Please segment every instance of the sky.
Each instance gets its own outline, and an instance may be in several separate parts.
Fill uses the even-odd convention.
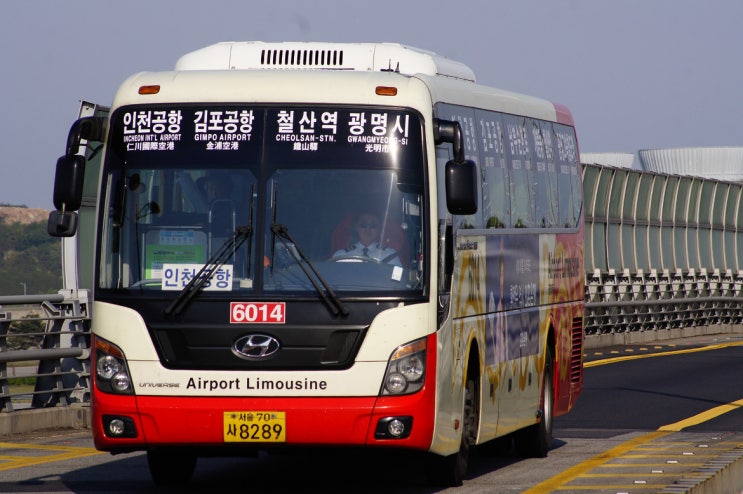
[[[396,42],[433,51],[471,66],[479,83],[564,103],[573,113],[581,152],[635,152],[640,149],[722,146],[743,146],[743,65],[740,54],[743,44],[743,3],[739,0],[411,0],[375,0],[371,3],[351,0],[125,0],[17,0],[4,3],[0,27],[0,203],[51,209],[55,161],[64,151],[67,133],[83,99],[109,106],[121,81],[139,71],[171,70],[180,55],[220,41],[289,41]]]

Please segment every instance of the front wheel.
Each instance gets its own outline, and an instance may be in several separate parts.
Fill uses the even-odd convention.
[[[479,418],[479,409],[478,380],[474,377],[468,376],[465,390],[463,416],[463,427],[459,451],[452,455],[445,457],[429,454],[426,463],[426,470],[427,476],[432,483],[442,486],[461,486],[467,471],[470,452],[476,441]]]
[[[552,438],[553,422],[554,386],[553,382],[554,364],[552,352],[549,348],[546,351],[546,360],[543,375],[543,382],[540,397],[540,404],[539,408],[540,420],[539,422],[521,431],[516,434],[516,447],[521,456],[539,458],[546,457],[551,446]]]
[[[197,460],[196,455],[189,452],[169,450],[151,450],[147,452],[148,465],[152,479],[156,486],[169,488],[183,486],[189,483],[194,473]]]

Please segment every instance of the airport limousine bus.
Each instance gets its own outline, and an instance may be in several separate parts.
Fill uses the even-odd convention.
[[[478,85],[469,67],[433,53],[396,44],[366,44],[229,42],[217,44],[182,56],[173,71],[137,73],[121,85],[111,107],[99,107],[72,124],[65,154],[58,161],[49,233],[78,240],[77,264],[91,273],[92,426],[96,448],[114,453],[145,450],[154,482],[165,485],[189,481],[199,455],[231,455],[293,447],[369,447],[421,451],[433,481],[461,485],[472,446],[500,438],[527,456],[546,457],[551,442],[553,418],[569,411],[581,392],[584,298],[582,191],[578,149],[571,113],[562,105]]]

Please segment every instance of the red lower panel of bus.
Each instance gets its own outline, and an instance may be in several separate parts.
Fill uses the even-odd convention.
[[[554,416],[560,416],[569,412],[573,407],[582,390],[582,382],[576,383],[565,383],[561,382],[558,384],[559,388],[559,392],[556,393],[556,400],[554,406]]]
[[[434,429],[436,346],[436,339],[433,335],[428,342],[425,384],[421,390],[410,395],[374,397],[207,397],[143,396],[124,396],[101,392],[93,385],[92,413],[94,441],[98,449],[112,451],[130,451],[170,445],[219,446],[223,445],[272,446],[284,444],[294,446],[380,446],[426,450],[430,447]],[[234,421],[225,416],[225,412],[237,412],[233,415],[266,412],[285,412],[285,422],[277,428],[283,432],[276,442],[264,443],[260,437],[254,442],[226,432]],[[400,438],[394,439],[383,433],[389,430],[385,425],[393,417],[400,418],[405,425],[405,434]],[[112,436],[107,427],[113,419],[118,425],[125,424],[124,432],[117,437]]]
[[[98,449],[117,452],[147,449],[153,447],[173,445],[213,447],[226,446],[251,446],[259,448],[269,446],[376,446],[428,450],[432,442],[435,411],[436,339],[432,334],[427,345],[427,370],[424,387],[419,391],[406,396],[362,397],[221,397],[135,396],[124,396],[101,392],[93,382],[92,425],[95,444]],[[285,423],[271,425],[270,431],[281,430],[280,437],[269,437],[266,442],[255,436],[248,439],[241,434],[228,434],[229,430],[242,429],[244,423],[234,426],[236,416],[247,416],[261,412],[285,412]],[[393,418],[400,418],[406,432],[399,438],[392,438],[386,425]],[[120,435],[114,438],[108,428],[113,419],[120,428]],[[224,412],[236,412],[226,416]]]
[[[423,391],[409,396],[389,398],[196,398],[143,396],[135,397],[96,393],[92,407],[95,447],[104,450],[139,450],[152,446],[181,445],[217,446],[225,444],[224,431],[224,411],[243,412],[284,411],[286,415],[285,445],[346,446],[387,446],[425,450],[430,447],[433,428],[433,393]],[[374,437],[379,420],[396,416],[413,417],[411,434],[405,439],[378,439]],[[128,418],[136,429],[128,434],[135,437],[110,438],[104,430],[104,420],[110,420],[112,416]],[[255,446],[262,446],[255,443],[244,443]]]

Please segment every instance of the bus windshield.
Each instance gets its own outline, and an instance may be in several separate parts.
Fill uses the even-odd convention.
[[[424,162],[421,121],[416,113],[394,109],[330,107],[268,107],[233,105],[169,105],[165,106],[120,108],[113,116],[103,176],[101,246],[98,288],[104,290],[181,291],[209,262],[214,269],[203,287],[204,294],[232,291],[255,293],[301,293],[330,289],[336,292],[422,292],[426,249],[423,220]]]

